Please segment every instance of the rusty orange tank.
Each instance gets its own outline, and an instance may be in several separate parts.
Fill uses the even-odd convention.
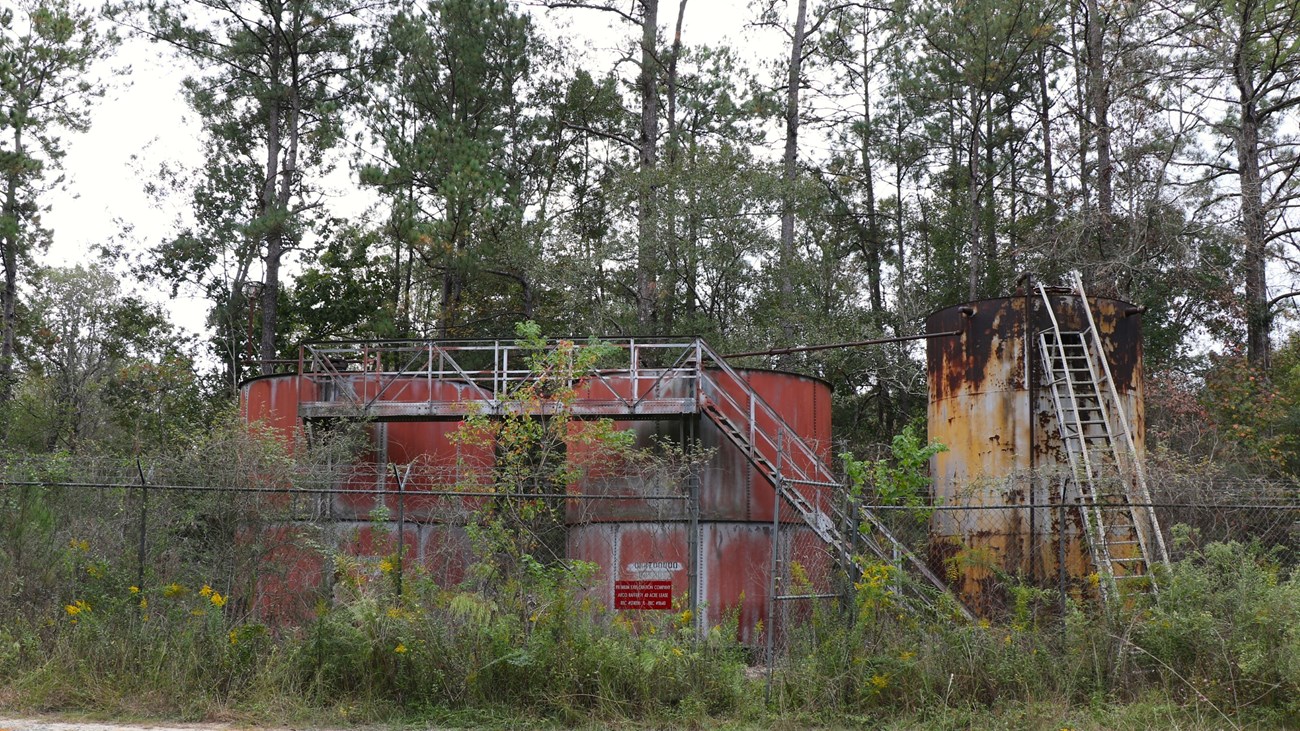
[[[1038,334],[1052,325],[1039,294],[974,301],[936,311],[926,319],[927,332],[961,331],[959,336],[931,338],[927,345],[929,438],[948,447],[931,461],[936,510],[931,521],[930,564],[935,571],[947,576],[963,599],[975,610],[987,612],[1003,604],[999,571],[1044,586],[1055,586],[1063,578],[1078,591],[1086,591],[1091,567],[1080,510],[1067,508],[1080,500],[1064,479],[1070,468],[1037,349]],[[1121,404],[1127,414],[1138,454],[1144,449],[1144,431],[1141,308],[1119,300],[1089,297],[1089,301]],[[1067,290],[1047,289],[1062,330],[1085,330],[1086,313],[1081,300]],[[1045,507],[1063,502],[1068,506],[1065,511]]]

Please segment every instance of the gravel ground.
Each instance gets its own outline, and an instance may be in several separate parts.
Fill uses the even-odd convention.
[[[232,731],[234,727],[227,724],[115,724],[95,722],[75,722],[25,718],[0,718],[0,731]]]
[[[31,718],[10,718],[0,717],[0,731],[256,731],[250,727],[220,723],[199,724],[151,723],[126,724],[122,723],[84,722],[51,719]],[[273,731],[297,731],[290,728],[280,728]]]

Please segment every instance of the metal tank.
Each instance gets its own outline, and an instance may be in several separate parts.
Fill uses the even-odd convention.
[[[1064,581],[1084,589],[1091,567],[1081,513],[1077,508],[1079,496],[1066,477],[1070,469],[1038,349],[1038,334],[1051,327],[1050,316],[1039,294],[974,301],[937,311],[926,319],[926,333],[959,332],[953,336],[929,338],[927,345],[929,439],[948,447],[931,461],[936,509],[932,518],[929,562],[935,571],[954,580],[954,588],[974,609],[988,611],[1002,604],[998,570],[1045,586]],[[1122,405],[1130,421],[1138,454],[1144,449],[1141,308],[1117,299],[1087,298]],[[1081,299],[1069,290],[1048,288],[1048,294],[1062,330],[1085,330],[1087,316]],[[1065,502],[1066,510],[1047,508]]]
[[[709,418],[624,422],[620,426],[637,431],[637,444],[649,447],[655,438],[694,442],[712,454],[697,476],[698,516],[693,522],[687,501],[636,499],[637,495],[664,491],[646,483],[641,475],[593,474],[581,488],[586,494],[629,495],[629,500],[600,500],[569,508],[568,557],[599,564],[597,595],[612,607],[616,582],[644,580],[671,581],[673,596],[685,601],[693,589],[702,609],[698,619],[702,626],[718,626],[730,612],[737,614],[741,642],[754,645],[760,639],[755,629],[765,619],[770,583],[773,517],[779,519],[779,553],[812,577],[830,576],[833,560],[816,534],[788,504],[774,517],[775,492],[771,483],[757,471],[743,452]],[[737,372],[825,462],[831,458],[831,388],[821,379],[779,371],[736,368]],[[808,487],[803,491],[810,501],[825,503],[833,498],[829,489]]]
[[[566,501],[567,557],[599,565],[592,597],[613,607],[617,581],[668,581],[679,610],[695,599],[700,626],[717,626],[731,613],[738,615],[740,640],[752,644],[760,641],[755,628],[765,621],[770,581],[775,491],[743,451],[705,415],[686,413],[616,421],[617,428],[635,430],[639,445],[648,446],[657,438],[679,443],[696,443],[711,454],[690,484],[657,484],[642,474],[620,474],[616,466],[596,464],[574,492],[627,498]],[[330,385],[366,399],[382,398],[381,419],[367,423],[371,448],[360,460],[371,467],[338,485],[343,491],[324,500],[320,512],[332,540],[352,554],[376,556],[391,552],[396,544],[396,480],[385,464],[411,465],[404,500],[406,554],[446,586],[462,581],[473,551],[465,527],[482,505],[482,498],[420,496],[421,491],[456,490],[446,470],[460,461],[490,466],[490,449],[469,453],[448,436],[461,425],[455,409],[429,406],[465,401],[464,383],[414,376],[391,380],[381,387],[366,373],[346,373]],[[302,548],[308,536],[293,526],[275,526],[257,538],[268,543],[267,578],[259,584],[258,608],[265,617],[292,620],[307,617],[329,577],[316,551]],[[831,458],[831,389],[824,380],[776,371],[737,369],[739,376],[823,461]],[[332,398],[306,376],[283,374],[254,378],[241,385],[241,413],[248,422],[263,422],[290,446],[305,437],[304,406]],[[786,504],[778,518],[779,553],[814,577],[830,576],[833,560],[813,530]],[[605,384],[578,386],[578,407],[607,403],[612,390],[650,387],[650,380],[637,377],[621,381],[612,373]],[[693,399],[688,383],[659,383],[664,395]],[[833,498],[826,487],[809,486],[801,489],[810,502],[824,504]],[[585,448],[574,438],[567,450],[581,464]],[[372,518],[381,506],[391,520],[377,524]],[[677,495],[676,499],[646,499],[657,495]],[[360,490],[383,490],[382,496]]]
[[[384,467],[390,463],[401,464],[409,492],[402,497],[404,555],[423,566],[430,575],[449,585],[464,579],[472,549],[463,525],[484,499],[420,496],[421,491],[457,491],[456,463],[490,464],[490,450],[466,448],[447,438],[460,424],[453,421],[375,421],[364,424],[369,448],[334,488],[339,491],[313,501],[311,525],[296,523],[273,526],[247,539],[260,541],[266,558],[261,562],[255,606],[267,621],[297,622],[311,616],[315,604],[329,584],[336,568],[325,566],[318,545],[325,541],[357,556],[382,556],[393,552],[397,544],[397,520],[375,521],[381,513],[395,519],[399,512],[397,476]],[[277,374],[245,380],[240,389],[240,409],[243,420],[270,428],[290,451],[307,438],[309,430],[300,415],[300,404],[321,399],[320,388],[310,379],[294,374]],[[430,399],[458,400],[463,396],[459,384],[413,379],[402,388],[402,398],[417,402]],[[353,387],[363,395],[375,393],[374,385],[360,375]]]

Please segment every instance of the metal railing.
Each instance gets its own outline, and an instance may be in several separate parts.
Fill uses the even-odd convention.
[[[785,500],[831,549],[836,559],[852,571],[856,541],[860,541],[878,558],[902,564],[933,587],[945,591],[945,584],[868,509],[850,516],[835,502],[844,485],[830,465],[741,375],[701,339],[624,338],[600,341],[613,354],[579,370],[572,359],[563,370],[564,386],[576,390],[577,398],[566,404],[536,400],[525,403],[518,396],[520,387],[544,377],[536,371],[535,348],[504,340],[408,340],[309,344],[303,347],[299,399],[300,415],[307,419],[359,415],[381,418],[462,418],[470,414],[545,413],[564,408],[575,417],[654,418],[701,413],[713,421],[771,483],[779,500]],[[547,346],[566,348],[575,341],[550,341]],[[869,523],[870,530],[858,531],[857,522]]]
[[[344,341],[303,345],[300,356],[299,405],[303,418],[348,416],[359,413],[377,418],[394,417],[455,418],[477,413],[489,415],[560,408],[547,402],[524,404],[518,397],[518,388],[543,378],[532,365],[535,349],[504,340],[396,340],[388,341]],[[601,342],[616,354],[580,370],[570,361],[564,384],[579,391],[571,412],[577,417],[652,417],[695,412],[696,397],[690,387],[698,378],[695,342],[691,340],[628,338]]]

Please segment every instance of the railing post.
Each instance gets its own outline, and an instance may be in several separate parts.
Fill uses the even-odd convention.
[[[756,405],[755,398],[755,394],[752,388],[747,388],[746,391],[748,396],[749,412],[748,416],[749,424],[749,431],[748,438],[750,455],[753,456],[755,449],[755,409]],[[778,426],[778,435],[782,434]],[[778,443],[778,455],[781,448]]]
[[[501,376],[500,371],[500,358],[501,354],[499,341],[493,341],[493,374],[492,379],[493,387],[493,401],[496,402],[501,398],[500,394],[504,390],[499,382]]]
[[[774,651],[775,653],[774,638],[777,625],[776,618],[776,597],[779,590],[779,525],[780,509],[784,485],[782,475],[783,435],[778,431],[778,438],[776,462],[776,479],[774,485],[773,517],[771,531],[771,552],[767,605],[766,642],[766,676],[765,703],[770,703],[773,683]]]
[[[703,354],[700,338],[696,337],[693,342],[694,352],[694,372],[692,376],[693,386],[697,412],[700,411],[703,403],[703,392],[702,383],[704,375]]]
[[[632,381],[632,400],[635,404],[639,399],[639,370],[638,366],[639,362],[637,348],[634,337],[629,340],[629,350],[630,358],[629,371]]]

